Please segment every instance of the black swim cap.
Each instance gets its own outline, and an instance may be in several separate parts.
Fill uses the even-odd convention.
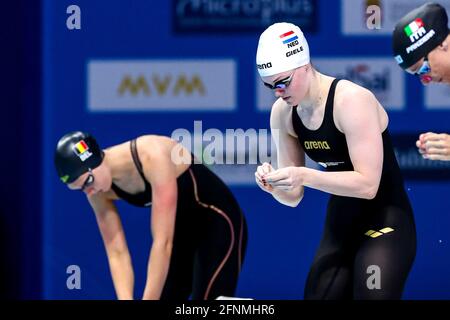
[[[393,33],[393,37],[392,41],[394,55],[397,62],[403,69],[407,69],[416,63],[430,52],[441,44],[446,38],[449,33],[448,22],[448,17],[445,8],[438,4],[434,3],[427,3],[413,10],[406,15],[397,23]]]
[[[87,133],[78,131],[65,134],[58,142],[54,157],[55,166],[59,177],[65,183],[72,183],[80,176],[86,172],[99,166],[102,162],[104,153],[100,148],[94,137]]]

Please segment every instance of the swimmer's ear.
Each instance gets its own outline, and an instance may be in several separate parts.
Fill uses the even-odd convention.
[[[447,39],[445,39],[439,46],[438,48],[444,51],[447,51],[449,47],[448,44],[449,46],[449,40]]]

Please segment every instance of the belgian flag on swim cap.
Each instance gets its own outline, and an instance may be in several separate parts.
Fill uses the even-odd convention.
[[[445,8],[438,4],[434,3],[427,3],[413,10],[406,15],[397,23],[393,32],[393,36],[392,43],[394,56],[397,62],[403,69],[407,69],[413,65],[442,43],[446,38],[449,33],[448,22],[448,17]]]
[[[94,169],[102,163],[103,159],[103,153],[94,137],[88,133],[77,131],[75,132],[71,132],[65,135],[58,141],[54,157],[55,166],[59,177],[65,183],[72,183],[80,176],[90,169]]]

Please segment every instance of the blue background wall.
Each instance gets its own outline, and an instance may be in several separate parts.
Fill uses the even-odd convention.
[[[2,207],[0,211],[1,257],[0,294],[2,298],[23,298],[34,299],[42,297],[41,290],[41,225],[42,214],[41,201],[41,159],[40,144],[42,144],[41,133],[42,124],[41,119],[41,81],[40,77],[41,67],[41,26],[40,1],[15,1],[3,3],[4,14],[0,23],[0,36],[3,42],[0,57],[3,62],[3,69],[0,83],[2,100],[0,132],[4,140],[6,153],[0,160],[3,169],[1,188]]]
[[[115,299],[102,242],[91,210],[83,194],[68,191],[54,173],[52,157],[56,142],[61,135],[72,130],[88,130],[106,147],[145,133],[170,135],[175,128],[192,128],[194,120],[202,120],[204,128],[269,128],[269,113],[256,111],[254,58],[258,32],[228,33],[175,34],[172,27],[172,1],[137,0],[131,1],[89,1],[43,0],[42,4],[32,1],[19,11],[20,5],[11,6],[23,22],[16,25],[23,28],[20,38],[12,40],[18,51],[24,53],[20,61],[12,65],[23,68],[23,75],[11,86],[18,95],[6,98],[18,108],[4,110],[3,115],[10,119],[5,127],[17,131],[10,140],[13,153],[6,181],[19,192],[2,192],[6,202],[4,218],[6,229],[21,229],[8,237],[16,257],[9,265],[17,279],[8,289],[16,288],[17,292],[9,296],[51,299]],[[179,59],[206,58],[233,58],[237,65],[237,103],[235,112],[202,113],[198,112],[104,113],[89,113],[86,104],[86,65],[89,60],[112,59]],[[283,206],[254,186],[233,186],[232,190],[247,216],[249,228],[249,241],[243,270],[236,295],[263,299],[301,299],[308,270],[320,238],[328,195],[308,189],[300,206],[294,209]],[[450,299],[450,244],[447,229],[450,224],[448,204],[450,180],[438,180],[407,180],[406,184],[415,212],[418,236],[418,248],[416,260],[405,290],[404,299]],[[312,57],[391,57],[390,37],[344,37],[340,30],[340,1],[317,1],[318,17],[317,32],[307,36]],[[419,81],[406,75],[406,110],[390,112],[390,129],[393,134],[409,133],[418,134],[424,131],[449,131],[450,111],[427,111],[423,106],[423,91]],[[147,257],[151,241],[149,233],[149,212],[120,203],[119,208],[127,235],[136,273],[136,298],[141,296],[144,284]],[[71,31],[66,28],[66,7],[76,3],[82,11],[82,30]],[[66,286],[66,267],[76,264],[82,269],[82,290],[68,290]],[[20,212],[17,218],[12,218],[12,212]],[[9,61],[18,55],[10,52]],[[21,172],[19,181],[13,171]]]

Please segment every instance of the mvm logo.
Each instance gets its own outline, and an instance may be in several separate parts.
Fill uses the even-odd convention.
[[[395,230],[389,227],[387,227],[378,231],[370,230],[365,233],[365,235],[373,238],[377,238],[378,237],[391,232]]]
[[[148,79],[141,75],[141,76],[134,77],[127,75],[121,81],[117,92],[122,96],[128,92],[132,95],[135,96],[141,93],[147,96],[151,96],[154,92],[160,96],[165,96],[169,94],[176,96],[183,92],[187,95],[191,95],[196,92],[203,96],[206,94],[205,87],[201,79],[198,75],[193,75],[191,79],[188,79],[186,75],[182,74],[175,78],[167,74],[163,79],[158,75],[154,75],[149,79]]]
[[[304,145],[307,150],[314,149],[318,149],[329,150],[331,149],[327,141],[306,141],[305,140]]]

